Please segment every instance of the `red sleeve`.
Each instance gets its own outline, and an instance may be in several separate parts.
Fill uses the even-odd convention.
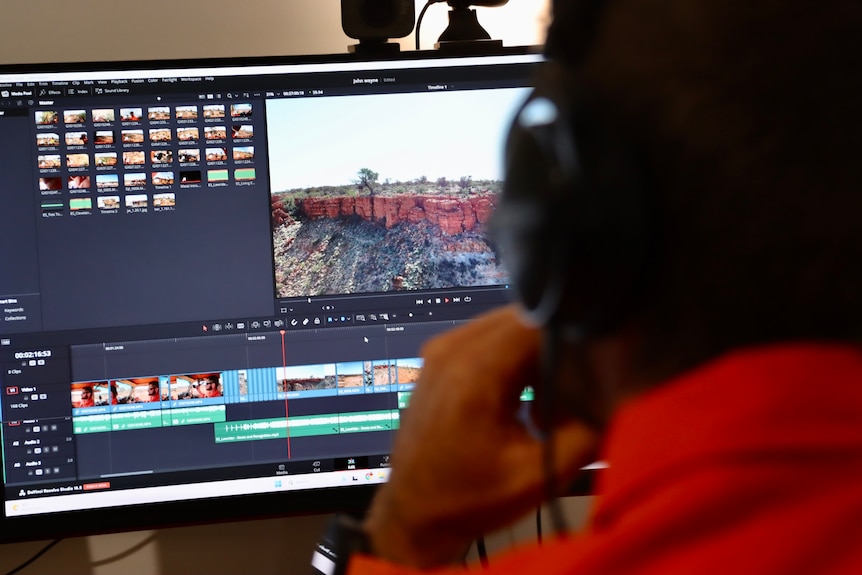
[[[367,556],[357,555],[351,559],[348,572],[348,575],[412,575],[417,574],[428,575],[432,574],[437,575],[444,575],[453,574],[463,575],[466,573],[479,573],[480,571],[485,575],[490,575],[494,572],[479,569],[471,569],[461,566],[457,566],[431,570],[423,570],[397,565],[375,558]]]

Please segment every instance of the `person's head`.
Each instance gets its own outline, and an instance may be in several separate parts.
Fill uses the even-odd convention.
[[[862,211],[862,164],[857,160],[862,124],[862,81],[862,7],[853,0],[827,0],[815,3],[792,0],[745,1],[741,0],[610,0],[605,2],[557,0],[546,52],[564,66],[579,91],[590,95],[591,104],[621,127],[644,162],[656,251],[648,263],[649,277],[636,312],[625,323],[637,325],[640,335],[639,365],[659,379],[735,348],[769,342],[800,340],[858,341],[862,331],[862,275],[857,263],[862,257],[862,228],[856,218]]]
[[[159,385],[157,381],[152,381],[148,383],[148,395],[151,397],[158,397],[159,393]]]
[[[211,395],[218,392],[219,380],[219,376],[211,375],[206,377],[203,383],[203,387],[207,395]]]
[[[88,401],[93,399],[93,387],[88,385],[89,386],[84,386],[81,390],[81,401]]]

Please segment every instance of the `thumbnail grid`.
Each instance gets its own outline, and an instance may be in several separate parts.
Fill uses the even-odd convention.
[[[38,184],[43,215],[60,215],[68,211],[72,215],[92,214],[94,209],[104,213],[117,213],[124,205],[127,211],[173,210],[176,205],[176,190],[185,188],[216,187],[234,185],[253,185],[256,179],[253,115],[255,111],[252,103],[238,102],[164,106],[39,110],[34,112],[36,161],[39,178]]]

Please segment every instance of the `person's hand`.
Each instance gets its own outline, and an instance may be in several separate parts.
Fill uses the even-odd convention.
[[[365,524],[375,555],[405,565],[429,567],[457,561],[477,536],[513,521],[541,503],[544,496],[545,468],[542,457],[543,444],[528,432],[518,416],[521,391],[528,385],[537,385],[541,376],[539,367],[540,331],[524,326],[513,306],[487,314],[472,323],[431,340],[422,350],[425,361],[421,375],[402,420],[393,451],[391,479],[377,493]],[[598,436],[584,424],[573,420],[555,424],[554,448],[555,478],[558,485],[565,485],[594,452]]]

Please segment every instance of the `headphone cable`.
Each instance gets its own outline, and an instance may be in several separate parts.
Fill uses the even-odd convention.
[[[58,538],[48,543],[37,552],[25,561],[6,573],[5,575],[13,575],[19,572],[37,560],[49,550],[60,542],[63,538]]]
[[[536,511],[536,527],[537,543],[541,546],[543,542],[542,514],[541,504]]]
[[[551,321],[545,330],[542,342],[542,375],[544,392],[539,406],[544,424],[548,426],[548,430],[544,435],[542,458],[545,494],[554,530],[558,533],[563,533],[567,531],[567,525],[557,495],[557,487],[555,477],[555,434],[553,426],[559,359],[562,342],[561,328],[555,321]]]
[[[477,554],[479,558],[481,566],[486,569],[489,565],[489,563],[486,545],[484,537],[479,537],[476,542]]]

